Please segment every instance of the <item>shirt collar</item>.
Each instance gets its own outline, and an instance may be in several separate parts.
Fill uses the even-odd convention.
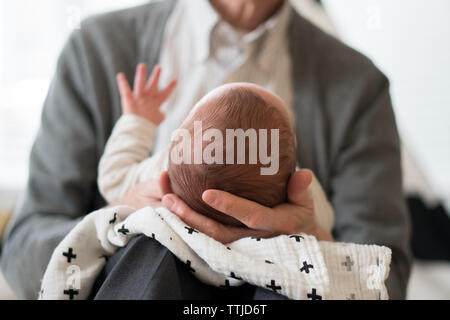
[[[199,63],[206,61],[210,55],[211,45],[211,38],[214,34],[215,27],[220,23],[225,23],[220,16],[211,5],[208,0],[180,0],[179,3],[183,5],[183,10],[186,10],[187,17],[191,23],[193,35],[196,40],[196,46],[197,52],[195,61]],[[275,15],[271,17],[255,29],[242,36],[240,45],[249,47],[254,46],[263,39],[265,39],[262,49],[258,56],[258,61],[264,69],[270,68],[270,53],[277,48],[284,37],[287,27],[292,8],[289,0],[285,0],[282,6]],[[232,28],[238,33],[243,31]]]

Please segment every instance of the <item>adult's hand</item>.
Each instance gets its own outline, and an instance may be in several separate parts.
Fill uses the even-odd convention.
[[[313,198],[308,187],[312,181],[312,173],[308,170],[303,169],[297,171],[292,175],[287,187],[288,202],[272,208],[266,207],[246,199],[238,197],[227,192],[219,190],[208,190],[203,193],[202,198],[210,206],[241,221],[248,228],[243,228],[226,226],[214,220],[204,216],[190,209],[183,201],[173,194],[164,195],[162,201],[163,205],[189,225],[223,243],[228,243],[249,236],[266,238],[281,234],[294,234],[303,232],[315,236],[318,240],[333,241],[331,234],[320,227],[315,218]]]
[[[142,183],[138,184],[129,190],[123,198],[116,201],[108,206],[109,207],[120,205],[126,205],[134,208],[139,209],[149,206],[155,207],[162,206],[161,200],[164,195],[172,192],[170,186],[169,179],[167,171],[164,171],[159,177],[155,179],[151,179]]]

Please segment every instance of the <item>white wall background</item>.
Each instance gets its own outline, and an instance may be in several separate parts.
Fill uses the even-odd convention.
[[[391,79],[394,105],[401,133],[439,194],[450,200],[450,132],[449,128],[450,112],[450,0],[323,0],[325,5],[337,27],[340,37],[346,42],[369,56]],[[20,189],[26,183],[28,155],[38,125],[42,103],[54,70],[56,59],[69,33],[78,26],[80,19],[93,13],[141,4],[147,0],[0,0],[0,189]],[[301,6],[310,3],[305,0],[292,0]]]
[[[323,0],[324,4],[335,24],[342,39],[353,47],[370,57],[391,80],[391,92],[398,123],[403,139],[419,162],[425,174],[429,179],[437,194],[449,201],[450,197],[450,0]]]

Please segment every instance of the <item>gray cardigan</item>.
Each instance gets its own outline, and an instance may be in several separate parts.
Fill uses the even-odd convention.
[[[40,281],[53,250],[73,226],[86,214],[105,205],[96,184],[98,162],[113,126],[121,113],[119,94],[115,82],[115,75],[122,70],[131,82],[137,62],[146,62],[150,68],[158,62],[161,42],[166,21],[173,7],[173,1],[159,1],[128,9],[92,17],[83,22],[80,30],[74,31],[62,52],[57,64],[56,73],[44,105],[41,125],[31,153],[29,181],[5,236],[1,266],[7,281],[20,298],[36,298],[40,285]],[[298,159],[302,167],[313,169],[322,184],[335,210],[336,218],[333,234],[338,241],[385,245],[392,249],[393,257],[388,285],[391,298],[404,298],[410,269],[409,223],[402,193],[399,139],[390,98],[388,80],[368,59],[326,34],[295,13],[289,26],[290,48],[293,64],[294,105],[298,142]]]

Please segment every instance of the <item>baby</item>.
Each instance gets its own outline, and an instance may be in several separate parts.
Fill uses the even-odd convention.
[[[181,126],[173,135],[171,145],[166,149],[148,158],[152,149],[156,126],[162,122],[164,116],[160,108],[175,87],[177,81],[172,81],[164,90],[157,89],[161,68],[157,65],[146,83],[146,65],[140,64],[137,69],[133,93],[122,73],[118,75],[118,83],[122,100],[123,115],[116,124],[100,161],[98,182],[100,191],[106,200],[111,203],[123,197],[130,188],[149,179],[158,177],[161,172],[168,170],[171,188],[186,204],[194,210],[227,225],[243,226],[241,222],[210,207],[202,199],[203,191],[210,189],[220,189],[269,207],[273,207],[286,201],[286,186],[296,166],[296,138],[289,112],[280,98],[260,86],[247,83],[235,83],[222,86],[209,93],[196,104]],[[333,223],[332,210],[318,182],[314,178],[311,188],[315,204],[318,223],[330,232]]]
[[[160,92],[157,88],[161,67],[156,67],[147,83],[145,65],[138,65],[133,93],[122,73],[118,77],[123,113],[114,128],[99,165],[99,187],[106,200],[113,203],[124,196],[134,185],[159,176],[163,171],[168,170],[172,191],[197,212],[228,225],[241,226],[240,222],[206,205],[201,198],[206,189],[221,189],[267,206],[274,206],[286,201],[286,189],[289,178],[295,169],[296,141],[289,113],[280,98],[261,87],[245,83],[228,84],[215,89],[198,102],[173,136],[171,145],[150,157],[156,126],[165,118],[160,108],[175,87],[175,80]],[[178,258],[196,278],[208,285],[227,288],[249,283],[294,299],[387,299],[387,291],[383,283],[388,274],[391,251],[385,247],[321,241],[307,234],[281,235],[267,239],[247,237],[225,245],[190,227],[165,208],[148,206],[140,209],[119,205],[100,209],[85,216],[60,243],[53,253],[42,281],[41,299],[87,299],[97,277],[111,255],[135,236],[143,234],[156,240]],[[318,182],[314,177],[309,189],[313,198],[316,221],[324,230],[331,231],[333,223],[333,212]],[[372,274],[364,271],[380,264],[377,283],[373,285]],[[71,263],[75,263],[80,278],[78,285],[68,267]]]

